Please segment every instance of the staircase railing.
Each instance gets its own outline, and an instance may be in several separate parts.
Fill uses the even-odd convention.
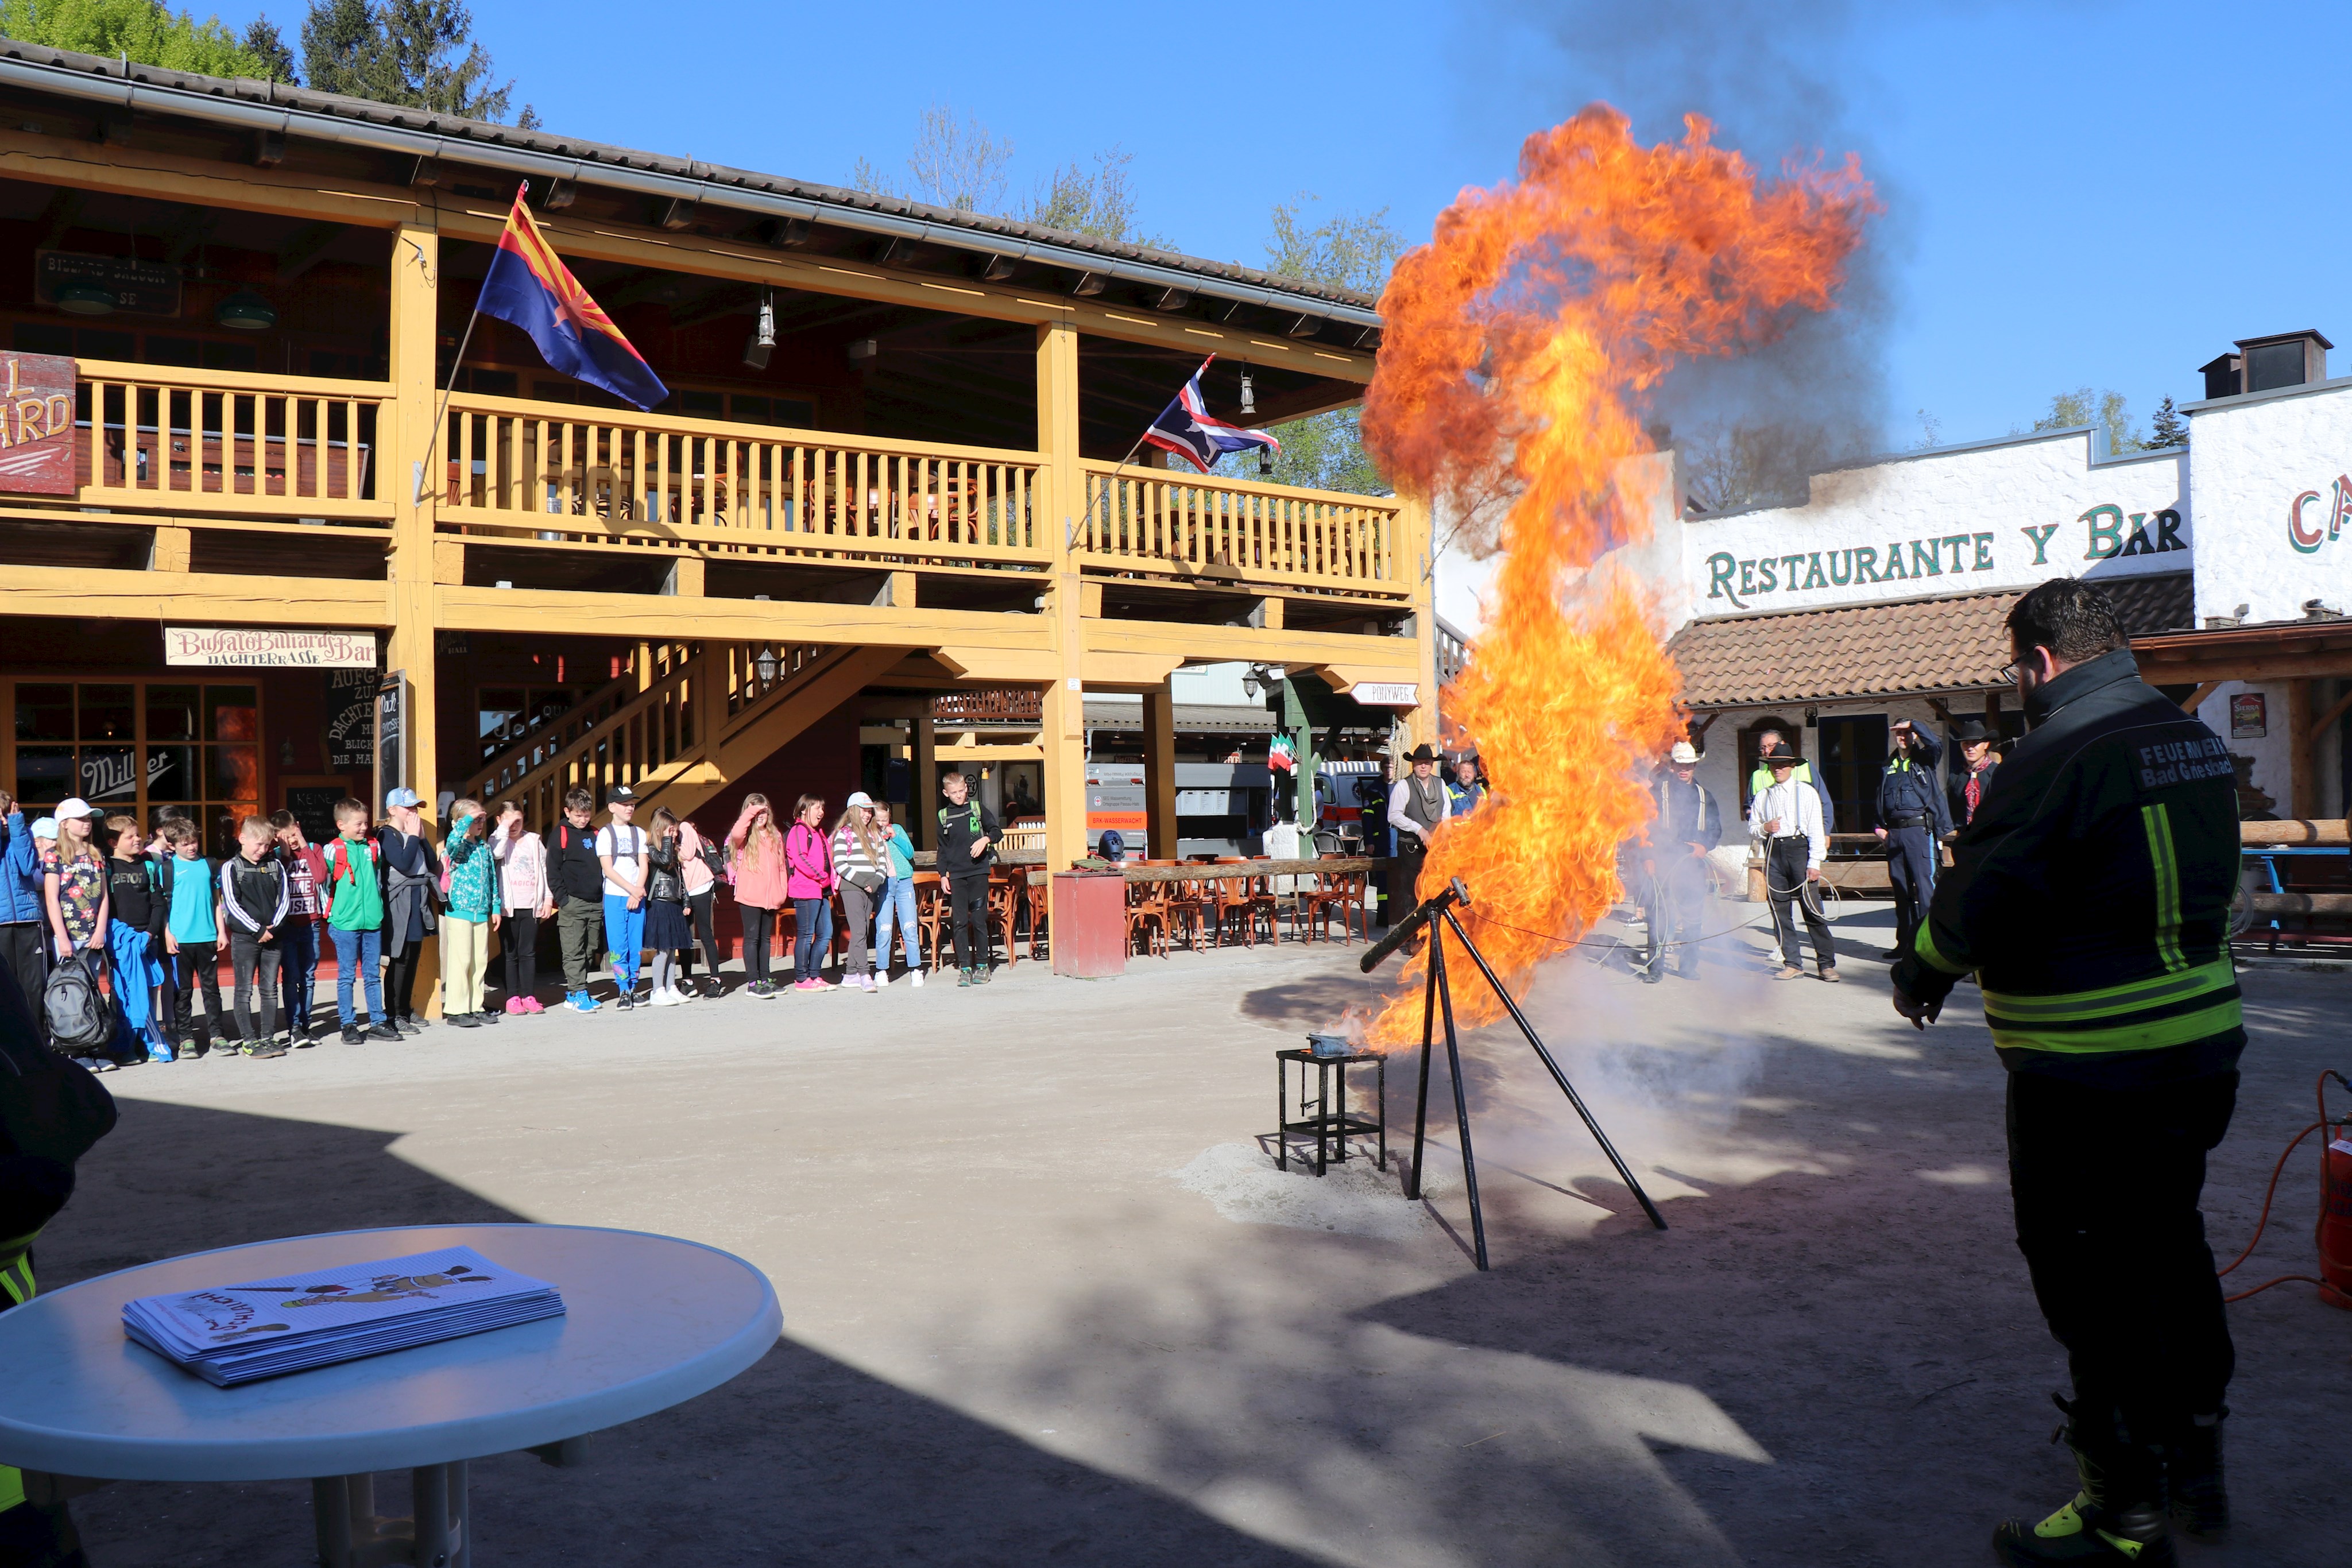
[[[558,819],[564,795],[577,787],[589,789],[601,811],[611,789],[624,783],[643,795],[674,779],[680,768],[704,757],[722,737],[793,687],[829,651],[825,644],[660,644],[646,664],[641,689],[623,696],[605,713],[560,739],[543,740],[533,752],[489,768],[469,783],[478,799],[513,799],[521,805],[528,828],[541,831]]]
[[[642,660],[633,657],[630,666],[568,707],[545,715],[509,737],[500,749],[484,759],[467,779],[464,793],[489,801],[506,796],[516,783],[562,747],[578,739],[622,706],[636,699],[646,687],[665,678],[673,668],[694,656],[694,645],[677,643],[644,645]]]

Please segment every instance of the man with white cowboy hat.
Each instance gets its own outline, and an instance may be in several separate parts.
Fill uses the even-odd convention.
[[[1796,925],[1800,912],[1813,947],[1822,980],[1835,983],[1839,980],[1831,931],[1810,883],[1817,883],[1828,841],[1817,790],[1794,777],[1800,758],[1784,750],[1767,754],[1764,760],[1773,781],[1755,797],[1750,808],[1750,835],[1762,845],[1769,903],[1779,936],[1783,965],[1772,977],[1793,980],[1804,975]]]
[[[1684,977],[1696,977],[1698,967],[1698,940],[1706,889],[1706,855],[1723,840],[1721,810],[1710,790],[1695,779],[1695,769],[1702,756],[1688,740],[1675,742],[1655,789],[1657,816],[1651,832],[1652,852],[1665,900],[1666,939],[1677,944],[1675,971]]]
[[[1385,894],[1390,904],[1386,924],[1403,918],[1418,902],[1414,888],[1431,840],[1437,829],[1451,814],[1451,800],[1444,783],[1434,776],[1439,755],[1425,742],[1403,758],[1410,766],[1409,776],[1398,781],[1390,792],[1385,821],[1397,833],[1397,845]]]

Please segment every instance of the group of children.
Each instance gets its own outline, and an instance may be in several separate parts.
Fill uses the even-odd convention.
[[[226,1051],[268,1059],[313,1041],[316,970],[329,950],[336,961],[336,1022],[346,1043],[419,1033],[412,1000],[423,940],[438,937],[445,1021],[468,1029],[544,1009],[536,996],[538,932],[553,920],[561,944],[566,1005],[583,1013],[600,1009],[590,987],[608,964],[619,1009],[671,1006],[719,994],[713,909],[723,885],[740,907],[748,992],[766,999],[785,989],[769,976],[769,946],[783,907],[793,910],[793,991],[875,990],[887,984],[895,926],[912,985],[923,984],[911,841],[886,805],[856,792],[828,830],[823,799],[803,795],[782,831],[764,795],[748,794],[732,831],[715,843],[666,808],[638,827],[635,795],[624,785],[607,794],[605,825],[593,828],[594,796],[579,789],[565,797],[563,819],[541,833],[528,832],[519,803],[455,800],[439,845],[428,838],[414,790],[391,790],[380,825],[356,799],[334,806],[335,837],[314,846],[290,811],[243,820],[235,854],[216,862],[205,856],[199,826],[183,808],[162,807],[150,834],[127,814],[101,818],[85,800],[68,800],[28,831],[13,800],[4,800],[8,867],[22,860],[47,915],[37,968],[80,956],[110,973],[118,1012],[113,1047],[82,1059],[92,1070]],[[940,818],[961,984],[986,984],[985,884],[998,829],[992,815],[961,797],[951,776]],[[822,977],[837,896],[845,918],[847,960],[837,987]],[[502,936],[504,1002],[488,1006],[491,936]],[[13,951],[0,955],[32,995],[41,981]],[[217,968],[225,948],[233,983],[225,1009]],[[711,978],[698,990],[690,968],[698,946]],[[650,988],[639,991],[642,956],[653,953]]]

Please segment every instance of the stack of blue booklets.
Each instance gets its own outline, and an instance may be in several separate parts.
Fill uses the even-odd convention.
[[[126,1333],[134,1341],[222,1387],[561,1314],[565,1310],[557,1290],[545,1281],[511,1272],[462,1246],[399,1258],[304,1272],[296,1276],[131,1300],[121,1309]]]

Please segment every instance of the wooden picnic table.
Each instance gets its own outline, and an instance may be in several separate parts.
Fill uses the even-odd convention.
[[[1189,862],[1180,865],[1141,865],[1129,862],[1119,869],[1129,883],[1153,883],[1273,876],[1308,876],[1370,872],[1384,862],[1367,857],[1328,857],[1318,859],[1249,859],[1223,862]],[[1030,885],[1044,885],[1052,873],[1042,867],[1027,872]]]

